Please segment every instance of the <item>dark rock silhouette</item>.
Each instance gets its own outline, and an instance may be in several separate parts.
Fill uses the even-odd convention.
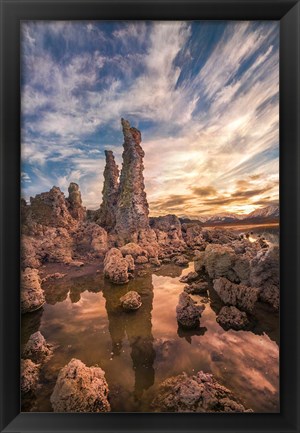
[[[100,225],[104,227],[109,231],[115,227],[116,221],[116,208],[118,199],[119,179],[119,171],[118,167],[115,162],[114,156],[112,151],[105,150],[106,163],[104,171],[104,183],[102,192],[103,198],[102,203],[99,210],[96,214],[96,222]]]

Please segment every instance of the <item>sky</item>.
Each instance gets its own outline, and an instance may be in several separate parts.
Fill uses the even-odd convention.
[[[21,103],[22,195],[26,200],[57,185],[66,194],[70,182],[79,183],[84,205],[89,209],[98,209],[102,199],[103,173],[105,162],[104,149],[113,150],[119,169],[122,164],[123,139],[120,120],[122,116],[142,132],[142,146],[145,152],[144,165],[145,184],[151,215],[156,216],[170,213],[192,217],[225,212],[244,214],[265,206],[279,203],[279,21],[273,21],[108,21],[23,21],[21,27]]]

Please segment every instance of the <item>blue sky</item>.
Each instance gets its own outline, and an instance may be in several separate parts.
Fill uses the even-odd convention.
[[[91,209],[98,208],[101,202],[105,149],[113,150],[120,167],[123,141],[120,122],[122,116],[141,131],[145,156],[145,185],[152,215],[171,213],[193,216],[218,212],[249,212],[260,207],[278,202],[279,110],[279,23],[268,21],[245,22],[215,21],[171,22],[99,22],[28,21],[22,23],[22,70],[21,75],[22,97],[22,194],[27,199],[56,185],[66,193],[71,180],[80,184],[84,204]]]

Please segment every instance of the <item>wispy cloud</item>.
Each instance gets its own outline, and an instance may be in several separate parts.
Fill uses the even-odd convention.
[[[152,215],[172,212],[182,214],[224,211],[247,211],[278,200],[279,117],[278,102],[279,79],[278,38],[279,27],[277,22],[50,22],[23,22],[22,27],[22,150],[23,170],[29,178],[23,178],[23,194],[27,197],[57,184],[66,192],[69,181],[77,181],[80,185],[85,206],[96,209],[101,201],[104,160],[103,149],[114,149],[117,161],[121,165],[122,139],[120,128],[120,117],[126,117],[142,131],[145,154],[145,182]]]

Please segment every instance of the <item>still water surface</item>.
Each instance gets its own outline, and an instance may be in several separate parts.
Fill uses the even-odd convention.
[[[113,411],[151,411],[151,402],[160,383],[167,378],[184,372],[192,374],[200,370],[213,373],[217,380],[234,392],[245,406],[251,408],[256,412],[279,412],[279,318],[261,303],[255,311],[256,323],[252,331],[225,331],[216,321],[216,315],[223,305],[211,286],[206,299],[202,296],[193,296],[196,301],[207,303],[201,319],[201,327],[197,331],[185,332],[178,330],[175,311],[179,296],[185,284],[179,282],[179,277],[193,270],[192,261],[187,268],[183,269],[173,264],[163,266],[158,270],[148,269],[126,285],[116,286],[103,279],[103,275],[93,272],[87,275],[70,277],[45,283],[46,303],[42,310],[24,317],[22,323],[22,344],[26,343],[30,333],[40,330],[47,340],[56,346],[53,357],[44,365],[41,372],[42,383],[33,411],[51,411],[50,398],[59,370],[75,356],[89,366],[98,364],[105,371],[110,390],[110,403]],[[143,304],[139,310],[131,313],[122,312],[118,299],[129,290],[135,290],[141,295]]]

